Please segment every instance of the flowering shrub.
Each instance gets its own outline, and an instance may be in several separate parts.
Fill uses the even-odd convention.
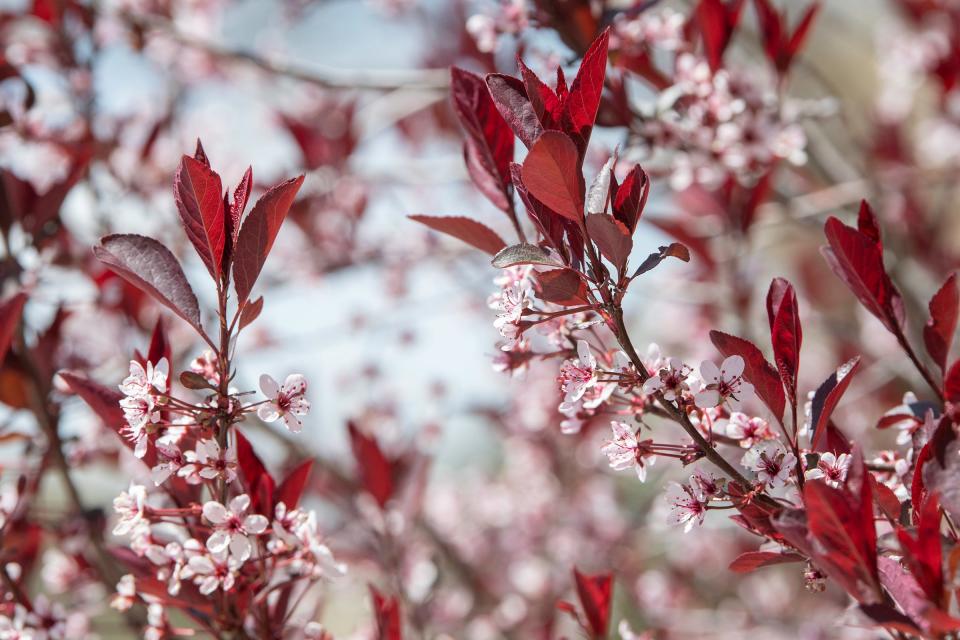
[[[781,12],[771,0],[699,0],[693,4],[499,1],[445,5],[436,15],[412,2],[380,2],[379,9],[451,38],[434,42],[418,74],[323,73],[192,37],[177,20],[214,20],[218,9],[37,2],[24,11],[3,10],[0,29],[11,42],[0,54],[6,87],[0,107],[0,146],[44,161],[42,176],[5,163],[0,184],[2,248],[0,315],[0,444],[11,451],[0,492],[0,638],[188,637],[241,638],[619,638],[830,635],[950,638],[960,633],[958,566],[960,365],[952,346],[960,314],[953,194],[958,11],[952,3],[902,1],[876,56],[884,84],[865,107],[816,66],[815,33],[828,9],[815,2]],[[439,422],[481,421],[495,437],[493,457],[455,428],[447,438],[467,443],[469,462],[449,475],[433,423],[411,433],[401,409],[420,363],[399,356],[401,401],[379,390],[380,365],[394,365],[378,333],[361,334],[378,349],[374,365],[349,357],[345,387],[362,388],[364,404],[344,426],[320,421],[341,399],[310,373],[312,340],[295,335],[289,369],[263,359],[279,341],[263,327],[272,313],[291,315],[274,293],[293,290],[301,324],[317,325],[344,300],[315,297],[314,280],[342,272],[383,270],[391,318],[423,269],[440,257],[456,288],[482,315],[490,333],[457,324],[456,342],[491,345],[493,369],[506,379],[493,402],[459,412],[444,405]],[[290,141],[301,176],[272,185],[255,182],[252,167],[227,184],[200,144],[181,157],[181,96],[193,84],[243,85],[256,72],[259,89],[295,97],[268,118]],[[456,141],[471,187],[458,195],[462,216],[411,215],[380,234],[364,214],[390,181],[360,164],[371,117],[404,113],[389,124],[405,155],[434,152],[423,140]],[[98,110],[90,54],[119,36],[170,74],[177,91],[144,130]],[[103,220],[93,247],[68,193],[101,199],[103,191],[139,201],[130,210],[176,209],[179,219]],[[67,128],[40,120],[43,91],[30,62],[60,75],[76,109]],[[485,306],[451,262],[494,283]],[[452,357],[442,367],[445,387],[472,386]],[[92,479],[107,475],[117,492],[98,505]],[[414,298],[416,326],[438,316]],[[470,253],[453,253],[435,232],[466,243]],[[70,420],[79,413],[89,429],[77,436]],[[289,15],[308,20],[303,4],[292,2]],[[568,48],[561,65],[550,40]]]

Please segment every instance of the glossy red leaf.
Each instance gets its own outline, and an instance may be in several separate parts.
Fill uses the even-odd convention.
[[[575,78],[570,86],[569,93],[563,100],[563,129],[575,143],[581,157],[585,154],[600,103],[606,70],[609,35],[609,29],[606,29],[591,45],[585,54]]]
[[[583,217],[585,185],[580,168],[578,152],[572,140],[565,134],[555,131],[545,131],[530,150],[522,165],[522,176],[524,187],[538,200],[558,214],[575,222],[581,221]]]
[[[612,208],[614,217],[626,226],[632,236],[635,231],[644,209],[649,193],[650,186],[648,176],[639,165],[635,165],[627,175],[619,187],[613,200]]]
[[[765,358],[760,350],[750,341],[718,331],[714,330],[710,332],[711,340],[720,353],[727,357],[734,355],[739,355],[744,359],[745,365],[743,376],[747,381],[754,385],[757,395],[778,419],[782,418],[786,403],[783,386],[775,368]]]
[[[923,338],[927,352],[945,374],[947,370],[947,360],[957,326],[960,309],[960,293],[957,286],[955,273],[950,275],[929,302],[929,317],[923,330]]]
[[[303,182],[305,176],[300,176],[275,186],[260,198],[242,224],[237,240],[233,264],[233,275],[239,305],[246,301],[261,271],[287,213]]]
[[[723,55],[731,40],[740,17],[743,5],[743,0],[734,0],[727,5],[721,0],[701,0],[696,9],[696,14],[703,40],[705,53],[711,69],[715,72],[721,68]]]
[[[209,168],[211,164],[199,138],[198,138],[196,142],[195,152],[193,158],[200,163]]]
[[[456,67],[451,67],[451,91],[454,109],[467,135],[465,143],[465,157],[467,166],[474,183],[489,200],[503,211],[508,211],[510,206],[510,166],[514,153],[514,134],[499,112],[483,79],[476,75]]]
[[[933,493],[927,497],[920,510],[920,514],[915,536],[902,528],[897,529],[897,536],[902,549],[904,562],[929,600],[938,606],[943,606],[943,562],[940,531],[941,515],[937,495]]]
[[[296,508],[299,504],[313,465],[313,460],[308,459],[299,465],[281,482],[274,495],[274,504],[284,503],[288,510]]]
[[[24,307],[27,300],[27,293],[21,292],[16,294],[0,304],[0,362],[3,361],[11,345],[21,318]]]
[[[947,370],[944,381],[944,394],[946,399],[951,402],[960,402],[960,360],[958,360]]]
[[[242,330],[248,326],[256,320],[262,312],[264,301],[262,296],[261,296],[249,302],[243,306],[238,324],[239,330]]]
[[[771,336],[775,364],[792,404],[797,405],[797,385],[802,339],[802,331],[797,300],[792,284],[781,278],[775,278],[769,289],[767,299],[767,309],[770,320]]]
[[[241,224],[241,220],[247,204],[253,186],[252,179],[252,167],[248,167],[234,191],[233,197],[233,201],[230,206],[230,215],[226,218],[227,228],[227,234],[231,248],[236,243]]]
[[[181,221],[188,237],[213,278],[219,281],[221,273],[223,255],[226,242],[226,231],[223,192],[220,176],[207,165],[184,154],[175,175],[174,184],[175,200]]]
[[[611,607],[613,582],[611,574],[585,575],[574,569],[573,573],[578,596],[591,632],[596,639],[606,638]]]
[[[792,553],[771,552],[763,551],[744,552],[729,564],[729,569],[736,573],[749,573],[763,567],[772,566],[780,564],[798,562],[803,560],[802,556]]]
[[[98,246],[94,247],[95,256],[117,274],[172,310],[202,334],[199,305],[196,296],[191,288],[177,259],[167,248],[152,238],[132,234],[106,235]]]
[[[847,486],[833,488],[821,480],[808,480],[803,487],[804,504],[807,510],[809,533],[819,544],[817,563],[853,597],[863,603],[873,603],[881,599],[877,563],[876,533],[873,516],[873,506],[870,483],[865,478],[869,472],[863,467],[862,457],[857,452],[851,468]]]
[[[494,231],[485,225],[467,217],[455,216],[443,217],[420,215],[409,215],[410,219],[425,225],[434,230],[454,237],[488,254],[495,255],[506,246],[504,240]]]
[[[535,75],[522,61],[518,59],[518,66],[528,99],[542,127],[548,130],[559,130],[562,125],[562,115],[563,105],[555,92]]]
[[[172,364],[172,347],[168,338],[164,323],[162,316],[157,322],[152,333],[146,359],[148,362],[156,364],[162,359],[166,358],[168,363]]]
[[[785,17],[781,16],[771,4],[769,0],[755,0],[755,5],[760,24],[760,28],[766,54],[780,74],[786,73],[790,67],[795,56],[802,47],[815,17],[819,9],[819,3],[811,4],[799,22],[793,33],[789,35]]]
[[[581,276],[573,270],[564,268],[541,272],[536,275],[537,283],[537,296],[542,300],[563,306],[571,306],[587,304],[587,288]]]
[[[272,514],[274,507],[273,499],[276,485],[275,481],[247,439],[240,431],[235,429],[237,461],[246,490],[251,499],[251,506],[252,512],[264,514]]]
[[[501,74],[488,74],[485,79],[490,95],[503,119],[513,132],[527,148],[531,148],[544,131],[533,106],[528,98],[523,82],[516,78]]]
[[[904,322],[903,302],[900,294],[884,270],[882,248],[872,237],[845,225],[832,216],[826,221],[825,232],[829,245],[823,249],[824,256],[837,276],[844,281],[868,311],[876,317],[895,335],[901,333]]]
[[[860,364],[859,356],[843,364],[821,384],[814,394],[811,407],[811,449],[816,452],[828,451],[826,447],[828,434],[827,426],[831,416],[839,401],[847,389]]]
[[[395,488],[393,473],[393,466],[387,458],[374,438],[360,431],[358,427],[351,422],[348,426],[351,448],[357,463],[361,484],[366,491],[372,496],[380,507],[384,508],[392,496]]]
[[[618,270],[622,271],[633,248],[633,242],[629,229],[621,222],[610,215],[605,213],[598,214],[594,213],[586,216],[586,229],[591,239],[598,247],[602,255],[610,261]]]
[[[371,597],[376,623],[376,640],[402,640],[402,625],[399,600],[395,597],[386,597],[370,584]]]

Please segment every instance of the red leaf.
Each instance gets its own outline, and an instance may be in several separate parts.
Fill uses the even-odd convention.
[[[255,452],[251,444],[239,430],[235,430],[237,460],[246,489],[251,499],[251,511],[269,516],[274,512],[273,498],[276,484],[273,478]]]
[[[172,348],[165,329],[162,317],[158,319],[151,337],[146,360],[151,363],[157,364],[161,359],[166,358],[168,363],[172,363]]]
[[[734,0],[730,5],[726,5],[720,0],[702,0],[697,7],[696,13],[704,43],[705,53],[711,68],[715,72],[722,67],[722,57],[732,37],[740,16],[744,0]]]
[[[766,54],[780,74],[784,74],[790,67],[794,57],[799,51],[807,36],[813,20],[819,8],[819,3],[813,3],[809,7],[792,35],[788,37],[785,18],[778,14],[768,0],[755,0],[755,5],[760,24]]]
[[[380,507],[384,508],[392,496],[394,491],[393,466],[384,454],[374,438],[361,432],[354,423],[350,422],[348,427],[352,451],[357,462],[362,486],[376,501]]]
[[[261,271],[287,213],[304,180],[304,175],[276,185],[259,199],[243,223],[238,236],[233,266],[233,273],[239,304],[243,304],[247,299]]]
[[[584,56],[577,74],[570,87],[568,95],[563,99],[563,129],[574,141],[581,157],[585,154],[600,103],[606,70],[609,33],[609,27],[592,43]]]
[[[447,234],[489,254],[495,255],[506,246],[504,240],[495,232],[485,225],[470,218],[458,216],[442,217],[419,215],[410,215],[409,218],[434,230]]]
[[[952,343],[957,324],[960,311],[960,296],[956,282],[956,273],[949,276],[942,286],[932,298],[928,305],[930,316],[923,330],[923,337],[927,352],[944,373],[947,371],[947,359]]]
[[[586,227],[591,239],[595,242],[602,255],[608,259],[617,269],[622,271],[633,247],[633,242],[629,229],[621,222],[608,214],[591,214],[586,217]]]
[[[886,326],[888,330],[897,335],[901,334],[904,321],[903,302],[901,296],[885,271],[883,264],[882,247],[868,235],[845,225],[832,216],[826,221],[825,232],[830,246],[823,249],[823,253],[835,274],[844,281],[865,307]]]
[[[803,560],[802,556],[792,553],[754,551],[744,553],[737,557],[729,566],[730,570],[737,573],[749,573],[763,567],[787,563],[798,562]]]
[[[581,173],[577,149],[571,139],[563,133],[552,131],[545,131],[533,146],[523,162],[522,173],[523,184],[529,192],[541,202],[560,215],[575,222],[582,221],[583,215],[585,184]]]
[[[578,594],[587,621],[594,638],[606,638],[609,621],[612,591],[612,574],[587,575],[582,574],[574,568],[573,573]]]
[[[0,304],[0,362],[3,361],[11,345],[22,315],[23,309],[27,300],[27,293],[20,292]]]
[[[873,603],[880,599],[879,579],[877,565],[876,531],[873,516],[873,508],[870,483],[866,479],[868,472],[863,465],[862,457],[856,452],[847,485],[840,488],[833,488],[821,480],[808,480],[804,486],[804,501],[807,511],[810,535],[819,543],[818,562],[848,593],[862,603]]]
[[[684,262],[689,262],[690,258],[690,253],[688,248],[682,243],[675,242],[665,246],[660,246],[658,252],[651,253],[638,268],[630,278],[635,278],[651,270],[657,266],[668,257],[674,257]]]
[[[518,65],[525,88],[526,94],[535,113],[540,123],[544,129],[553,130],[561,130],[561,125],[563,105],[555,92],[539,79],[522,61],[518,59]]]
[[[827,440],[827,426],[831,415],[850,383],[860,364],[859,355],[840,366],[830,377],[821,384],[814,394],[811,411],[811,425],[812,429],[811,442],[811,449],[816,452],[826,451],[825,445]]]
[[[612,206],[614,217],[625,225],[631,235],[634,233],[646,203],[649,192],[649,180],[646,174],[639,165],[635,165],[627,175],[617,191]]]
[[[894,491],[870,474],[869,476],[874,494],[874,498],[882,513],[893,521],[899,521],[902,509],[902,504]]]
[[[776,278],[772,281],[767,298],[767,309],[770,322],[774,361],[784,386],[787,390],[791,403],[795,406],[797,402],[797,379],[799,368],[800,350],[802,342],[802,330],[796,296],[792,284],[781,278]]]
[[[225,231],[223,191],[220,176],[207,165],[184,154],[176,173],[174,183],[174,194],[181,221],[188,237],[213,278],[219,282],[226,237]]]
[[[943,606],[943,586],[942,555],[940,529],[941,516],[937,497],[935,493],[928,496],[922,507],[915,537],[902,528],[897,529],[897,534],[903,553],[904,562],[929,600],[938,606]]]
[[[167,248],[154,239],[133,234],[103,236],[100,246],[94,247],[94,255],[116,273],[169,308],[203,334],[197,298],[189,284],[178,261]]]
[[[231,247],[236,244],[242,216],[247,204],[252,188],[252,167],[248,167],[234,191],[233,201],[230,207],[230,215],[225,221],[227,224],[227,234],[230,239],[230,243]]]
[[[313,465],[313,460],[308,459],[299,465],[285,478],[277,489],[274,495],[274,504],[284,503],[288,510],[296,508],[298,506]]]
[[[710,332],[711,339],[716,348],[726,357],[733,355],[739,355],[744,359],[745,365],[743,377],[754,386],[758,397],[762,400],[778,419],[782,418],[786,402],[783,387],[775,368],[767,361],[760,350],[750,341],[718,331],[714,330]]]
[[[960,360],[957,360],[946,373],[944,383],[944,394],[946,399],[951,402],[960,402]]]
[[[261,296],[244,305],[239,320],[239,330],[242,330],[248,326],[257,319],[262,311],[264,302],[263,297]]]
[[[514,134],[498,111],[483,79],[476,75],[453,66],[451,72],[451,90],[454,108],[467,135],[465,154],[468,169],[474,182],[484,195],[501,210],[508,211],[510,206],[510,166],[514,153]]]
[[[543,132],[543,128],[527,95],[523,82],[518,79],[502,74],[488,74],[485,79],[490,95],[503,119],[515,134],[527,148],[531,148]]]
[[[208,168],[212,166],[207,156],[203,147],[200,139],[198,138],[196,142],[196,146],[195,151],[193,158]]]
[[[571,269],[562,268],[538,273],[536,277],[539,288],[537,292],[538,297],[545,301],[564,306],[582,305],[587,303],[587,290],[586,285],[578,273]]]
[[[385,597],[371,585],[369,586],[377,628],[376,640],[402,640],[402,626],[399,602],[396,597]]]

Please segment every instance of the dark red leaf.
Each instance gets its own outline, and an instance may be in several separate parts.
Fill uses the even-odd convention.
[[[797,380],[802,340],[802,329],[799,316],[799,310],[795,293],[791,284],[782,278],[775,278],[771,284],[767,298],[767,308],[771,329],[771,342],[773,347],[774,361],[784,386],[793,405],[797,404]]]
[[[642,214],[649,194],[649,180],[646,174],[639,165],[635,165],[628,174],[617,190],[612,206],[614,217],[625,225],[631,235],[635,232],[637,225]]]
[[[690,258],[690,254],[688,249],[683,243],[674,242],[669,245],[659,247],[658,252],[650,254],[638,268],[631,277],[634,278],[651,270],[657,266],[668,257],[674,257],[684,262],[689,262]]]
[[[895,492],[886,485],[878,480],[871,474],[869,477],[871,481],[875,501],[884,515],[895,522],[900,520],[902,509],[902,505]]]
[[[258,318],[263,308],[264,301],[262,295],[254,300],[245,304],[242,309],[239,321],[239,330],[242,330],[248,326]]]
[[[525,87],[521,80],[502,74],[488,74],[485,79],[490,95],[503,119],[515,134],[527,148],[531,148],[543,132],[543,128],[531,103],[527,96]]]
[[[458,216],[442,217],[419,215],[409,215],[410,219],[425,225],[433,230],[447,234],[489,254],[495,255],[506,246],[504,240],[494,231],[485,225],[470,218]]]
[[[569,93],[563,100],[563,129],[573,140],[582,158],[586,151],[601,99],[606,69],[609,32],[607,28],[591,45],[585,54],[578,71],[569,89]],[[558,84],[558,94],[560,94],[562,85]]]
[[[483,79],[476,75],[456,67],[451,67],[451,90],[454,108],[467,135],[465,151],[465,157],[468,169],[475,184],[487,198],[503,211],[508,211],[510,206],[510,166],[514,153],[514,134],[498,111]]]
[[[587,288],[581,276],[572,269],[563,268],[538,273],[536,277],[538,286],[537,294],[539,298],[545,301],[564,306],[582,305],[587,303]]]
[[[169,308],[195,328],[202,334],[199,306],[196,297],[185,276],[181,266],[173,254],[164,246],[152,238],[131,234],[104,236],[99,246],[94,247],[94,255],[116,273]]]
[[[151,363],[157,364],[161,359],[166,358],[168,363],[172,364],[172,347],[169,341],[162,317],[158,319],[152,334],[146,360]]]
[[[696,8],[696,13],[704,43],[704,48],[708,62],[714,73],[722,67],[722,57],[732,37],[740,16],[744,0],[734,0],[730,4],[726,4],[721,0],[702,0]]]
[[[859,208],[857,222],[857,230],[861,233],[869,238],[878,246],[882,247],[881,233],[878,221],[872,208],[866,200],[862,200]]]
[[[518,59],[518,65],[525,88],[526,94],[535,113],[542,127],[548,130],[560,130],[562,125],[562,113],[563,105],[555,92],[537,77],[522,61]]]
[[[754,386],[758,396],[778,419],[782,418],[786,403],[783,386],[775,368],[767,361],[760,350],[750,341],[718,331],[714,330],[710,332],[710,338],[717,349],[726,357],[733,355],[739,355],[744,359],[745,365],[743,377]]]
[[[277,489],[274,495],[274,504],[284,503],[288,510],[296,508],[299,504],[302,495],[313,466],[313,460],[308,459],[299,465],[285,478]]]
[[[237,240],[233,266],[234,281],[239,305],[246,301],[259,275],[276,238],[285,217],[303,182],[304,175],[276,185],[260,198],[242,224]]]
[[[915,536],[911,536],[905,529],[899,528],[896,533],[903,552],[904,562],[929,600],[937,606],[943,606],[943,578],[940,527],[941,517],[937,495],[933,493],[928,495],[920,510],[920,516]]]
[[[945,376],[944,385],[944,394],[946,399],[951,402],[960,402],[960,359],[950,367]]]
[[[251,444],[241,432],[235,428],[237,461],[246,490],[251,499],[251,508],[253,513],[272,514],[274,510],[273,498],[276,484],[273,478],[255,452]]]
[[[0,362],[3,361],[11,345],[21,318],[24,306],[27,300],[27,293],[20,292],[0,304]]]
[[[923,337],[927,352],[944,373],[947,371],[947,359],[952,343],[960,312],[960,296],[956,282],[956,273],[950,275],[930,301],[928,306],[930,316],[923,330]]]
[[[578,594],[590,631],[596,639],[606,638],[608,629],[612,595],[612,574],[585,575],[574,569],[573,573]]]
[[[348,425],[351,447],[357,463],[362,486],[376,501],[380,507],[384,508],[392,496],[394,491],[393,465],[385,456],[376,440],[360,431],[351,421]]]
[[[211,164],[207,156],[203,147],[200,139],[198,138],[196,142],[196,146],[195,151],[193,158],[205,166],[209,168]]]
[[[780,74],[786,73],[790,67],[794,57],[800,50],[807,36],[813,20],[819,8],[819,3],[813,3],[807,10],[792,35],[788,35],[786,19],[775,11],[769,0],[755,0],[755,5],[760,23],[761,33],[766,54]]]
[[[802,556],[792,553],[754,551],[744,553],[737,557],[729,566],[730,570],[737,573],[749,573],[763,567],[771,566],[780,564],[798,562],[803,560]]]
[[[834,410],[850,383],[860,364],[859,356],[843,364],[821,384],[814,394],[811,409],[811,449],[816,452],[826,451],[827,433],[827,425]]]
[[[595,213],[586,216],[586,227],[591,239],[595,242],[602,255],[620,270],[622,271],[632,250],[633,242],[629,229],[621,222],[610,215],[605,213]]]
[[[809,533],[818,542],[817,563],[852,596],[860,602],[870,604],[878,601],[881,597],[877,564],[876,530],[874,525],[871,486],[860,454],[856,451],[846,486],[833,488],[821,480],[808,480],[804,486],[804,504],[807,510]]]
[[[226,239],[223,192],[220,176],[207,165],[184,154],[176,173],[174,183],[175,200],[181,221],[188,237],[214,279],[219,282]]]
[[[575,222],[582,221],[583,215],[585,186],[580,167],[578,152],[572,140],[565,134],[555,131],[545,131],[533,146],[524,161],[522,167],[523,184],[529,192],[541,202],[560,215]]]
[[[230,206],[230,216],[224,220],[227,224],[227,235],[230,239],[231,246],[236,244],[238,234],[240,229],[242,216],[247,204],[252,188],[252,167],[248,167],[234,191],[233,197],[233,201]]]
[[[377,630],[376,640],[402,640],[402,626],[399,600],[395,597],[386,597],[370,584],[370,590]]]
[[[825,232],[830,246],[823,249],[823,253],[835,274],[843,280],[864,306],[869,311],[882,322],[887,329],[896,335],[901,334],[904,321],[903,300],[884,269],[882,247],[868,235],[845,225],[832,216],[826,221]]]

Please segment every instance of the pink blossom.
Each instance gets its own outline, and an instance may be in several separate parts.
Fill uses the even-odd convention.
[[[757,472],[758,479],[772,487],[782,486],[787,483],[797,461],[793,453],[787,451],[779,441],[773,440],[756,444],[743,455],[742,462],[744,466]]]
[[[633,468],[642,483],[645,479],[648,466],[652,466],[656,462],[656,457],[650,448],[651,440],[640,441],[632,428],[624,422],[611,421],[611,427],[613,434],[613,439],[609,441],[603,446],[602,451],[608,458],[610,467],[617,471]]]
[[[766,421],[758,417],[752,417],[740,412],[733,412],[727,422],[725,431],[727,436],[738,441],[741,447],[748,448],[759,442],[773,438],[774,435]]]
[[[705,385],[703,389],[695,395],[695,404],[701,408],[711,408],[725,402],[735,409],[739,406],[740,402],[749,397],[754,393],[753,385],[743,379],[742,375],[745,365],[743,358],[737,355],[726,357],[719,368],[711,361],[703,361],[700,369]]]
[[[233,482],[237,476],[237,459],[236,452],[230,448],[222,449],[217,441],[212,439],[198,441],[195,451],[187,451],[184,455],[186,464],[179,469],[178,475],[185,478],[191,483],[193,475],[208,480],[214,480],[220,478],[229,483]]]
[[[124,611],[132,607],[136,600],[136,589],[134,576],[130,574],[123,575],[116,586],[116,594],[110,604],[111,607],[120,611]]]
[[[203,515],[214,527],[215,531],[207,540],[206,546],[212,552],[217,553],[229,548],[231,555],[241,561],[247,560],[253,551],[250,537],[262,534],[269,525],[268,519],[261,514],[246,514],[251,503],[248,495],[242,494],[231,499],[227,507],[217,501],[207,501],[203,507]]]
[[[126,535],[139,525],[145,522],[144,516],[146,497],[146,490],[144,486],[131,483],[127,491],[123,492],[113,500],[114,511],[121,517],[113,530],[113,535]]]
[[[670,525],[684,525],[684,533],[689,532],[695,524],[703,524],[706,512],[706,499],[693,488],[687,485],[671,482],[668,486],[665,496],[666,501],[671,505],[667,520]]]
[[[208,595],[218,590],[229,592],[235,584],[238,571],[242,562],[229,554],[228,550],[225,548],[217,552],[211,551],[207,553],[191,557],[188,562],[183,573],[184,579],[192,580],[198,587],[201,594]]]
[[[269,400],[258,407],[258,416],[266,422],[273,422],[281,418],[291,432],[298,433],[302,428],[302,423],[297,416],[306,416],[310,409],[310,404],[304,397],[307,387],[307,382],[302,374],[292,374],[287,377],[282,387],[269,375],[260,375],[260,388]]]
[[[662,367],[651,377],[647,379],[642,388],[644,393],[649,394],[661,392],[666,400],[675,401],[689,391],[688,381],[693,371],[678,358],[670,358],[666,367]]]
[[[558,379],[562,391],[566,393],[564,402],[569,403],[575,402],[583,396],[587,389],[595,385],[597,381],[596,360],[592,354],[588,343],[584,340],[578,340],[577,345],[578,361],[566,361],[561,370]]]
[[[831,452],[825,452],[820,455],[817,466],[806,470],[804,476],[808,479],[823,479],[832,486],[837,486],[845,480],[852,459],[849,454],[844,453],[837,456]]]

